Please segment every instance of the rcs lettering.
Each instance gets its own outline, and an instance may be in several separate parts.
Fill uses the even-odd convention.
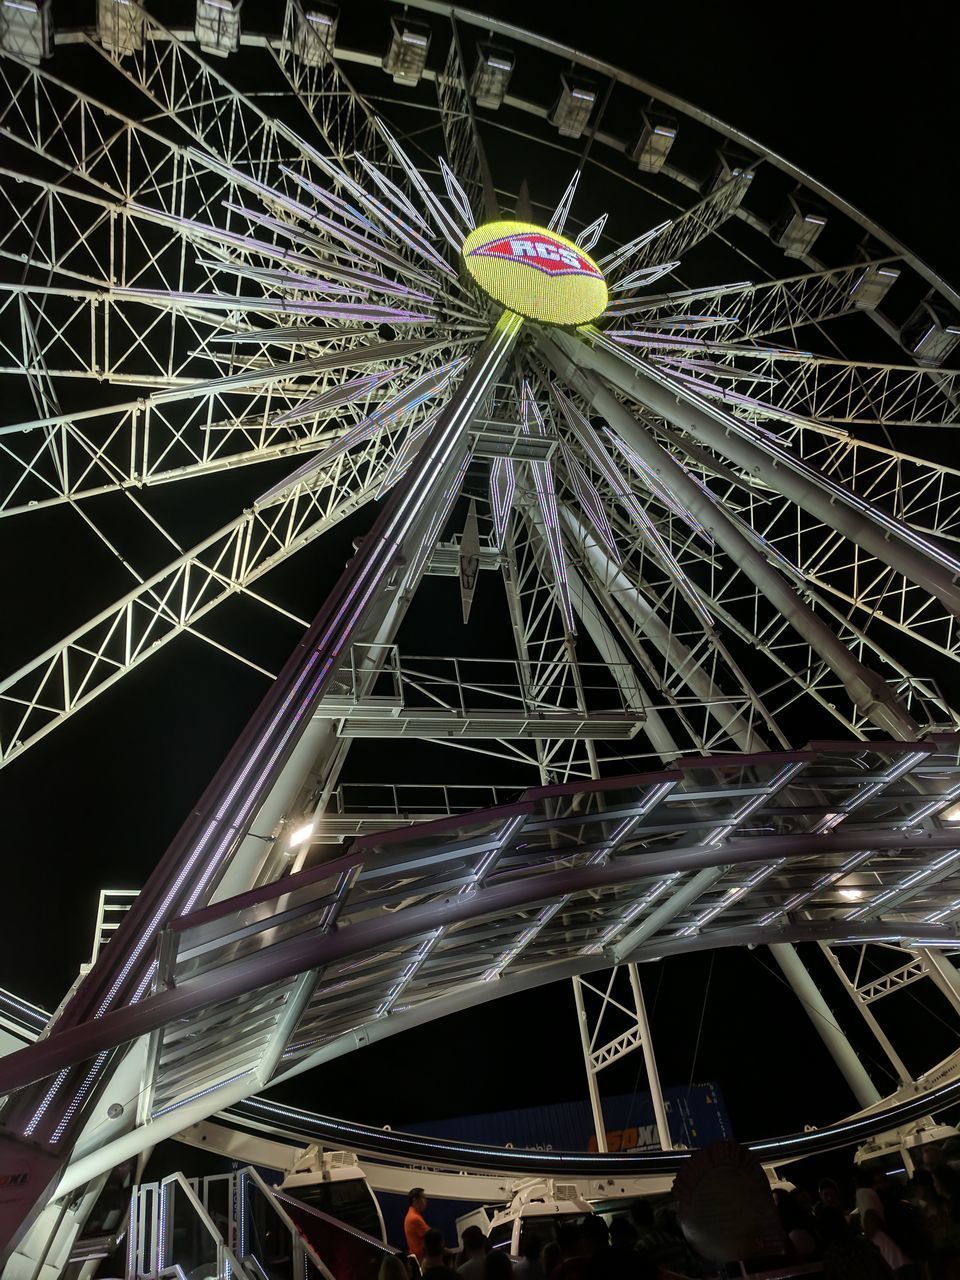
[[[518,238],[509,239],[512,256],[517,259],[528,257],[540,258],[550,261],[558,261],[575,270],[581,268],[582,264],[577,254],[572,250],[560,244],[553,244],[543,241],[535,241],[530,238]]]

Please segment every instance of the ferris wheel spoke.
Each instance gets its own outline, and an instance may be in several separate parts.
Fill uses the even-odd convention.
[[[268,501],[249,510],[182,555],[124,597],[0,683],[0,767],[14,759],[182,633],[193,629],[205,616],[374,498],[380,476],[359,457],[340,460],[323,474],[289,488]]]
[[[901,739],[913,740],[920,730],[881,678],[849,654],[834,632],[807,607],[799,595],[710,500],[593,374],[572,369],[551,344],[541,342],[541,348],[557,370],[655,472],[662,476],[664,487],[683,507],[696,515],[725,551],[739,565],[776,612],[785,617],[839,679],[856,707],[879,727]]]
[[[899,261],[895,258],[882,258],[841,268],[831,268],[789,278],[758,283],[746,282],[625,300],[612,300],[606,311],[606,319],[637,317],[628,325],[607,332],[625,347],[646,348],[659,343],[659,349],[696,347],[701,337],[662,333],[667,321],[678,316],[684,328],[695,324],[700,336],[708,325],[721,331],[724,340],[750,342],[843,316],[858,309],[857,288],[866,272]]]
[[[960,560],[930,540],[804,463],[774,440],[695,395],[688,389],[665,380],[663,375],[635,356],[615,357],[612,352],[591,347],[580,357],[622,391],[670,421],[677,417],[674,405],[683,401],[682,429],[755,475],[827,526],[842,530],[864,550],[939,598],[950,611],[960,612],[960,592],[954,579],[960,572]],[[565,353],[579,350],[565,334],[555,340]]]
[[[256,368],[233,376],[80,413],[51,415],[0,429],[0,515],[21,514],[106,493],[174,482],[321,448],[371,414],[374,404],[370,390],[355,378],[351,389],[340,375],[441,349],[437,342],[369,344],[269,368]],[[300,407],[304,398],[328,394],[332,400],[294,425],[278,424],[279,417]],[[334,397],[340,400],[335,418],[329,417]]]
[[[914,365],[886,365],[841,360],[786,350],[755,350],[741,345],[704,343],[700,346],[685,347],[682,352],[652,356],[654,361],[666,367],[683,368],[686,362],[707,356],[707,375],[720,374],[726,383],[762,397],[774,412],[785,410],[806,419],[812,428],[863,426],[869,427],[952,426],[960,419],[960,371],[924,368]]]
[[[823,582],[805,561],[793,560],[776,548],[774,539],[759,532],[743,518],[730,516],[759,552],[775,553],[774,562],[802,594],[814,611],[829,619],[845,644],[867,664],[876,666],[909,707],[915,702],[920,707],[924,724],[952,725],[956,718],[931,680],[914,677],[881,642],[876,633],[877,609],[865,606],[860,596],[854,597]],[[780,618],[775,617],[765,624],[761,622],[763,615],[756,602],[751,607],[754,619],[751,630],[741,632],[746,641],[753,633],[766,644],[769,653],[775,655],[781,650],[790,661],[796,662],[796,638]],[[734,616],[749,590],[737,565],[729,565],[717,578],[713,607],[724,613],[727,625],[735,625]],[[897,629],[949,656],[956,657],[952,647],[941,645],[919,628],[902,625]],[[816,656],[812,648],[797,669],[809,673],[816,666]],[[859,726],[860,718],[853,712],[848,718],[850,725]],[[823,683],[827,672],[821,671],[819,683]],[[857,625],[857,614],[861,614],[862,627]],[[889,578],[891,573],[884,565],[883,570]]]
[[[707,196],[673,220],[666,223],[653,234],[645,236],[628,254],[620,251],[600,261],[606,272],[613,272],[614,288],[625,289],[632,277],[643,271],[667,265],[674,268],[687,252],[729,219],[739,207],[753,178],[753,170],[731,176]],[[623,300],[623,309],[639,299]],[[611,311],[618,307],[619,301],[612,304]]]
[[[469,90],[456,17],[450,13],[451,39],[444,68],[436,80],[437,98],[443,132],[446,156],[453,171],[464,185],[465,211],[475,216],[482,213],[485,221],[497,217],[498,207],[493,181],[484,146],[480,138],[473,98]]]
[[[814,606],[840,624],[850,648],[871,648],[895,685],[909,674],[882,644],[877,634],[891,627],[953,660],[958,658],[956,621],[936,600],[834,530],[825,528],[791,503],[771,494],[766,502],[743,507],[735,498],[739,477],[729,478],[716,463],[704,474],[725,479],[728,487],[725,493],[716,492],[702,481],[698,482],[707,499],[720,506],[760,553],[770,559]],[[739,596],[743,579],[736,564],[714,566],[701,556],[714,581],[712,610],[728,595]],[[685,442],[667,434],[663,441],[678,463],[696,480]],[[933,687],[923,697],[938,710],[932,721],[953,723],[953,717]],[[662,526],[674,538],[669,521]],[[696,462],[700,465],[702,456],[698,451]],[[856,626],[858,616],[863,629]]]

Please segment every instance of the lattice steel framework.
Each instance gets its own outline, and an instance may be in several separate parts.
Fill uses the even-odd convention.
[[[71,34],[83,90],[61,78],[65,66],[0,57],[0,364],[13,408],[0,428],[0,515],[26,530],[60,507],[76,513],[122,567],[130,588],[0,681],[0,764],[9,763],[185,632],[272,676],[209,624],[214,612],[240,595],[305,633],[234,752],[43,1044],[3,1114],[5,1142],[31,1141],[57,1173],[124,1071],[139,1108],[80,1141],[78,1167],[92,1177],[130,1124],[143,1147],[200,1097],[208,1111],[263,1086],[289,1064],[379,1034],[416,1005],[433,1017],[447,997],[739,941],[818,940],[901,1080],[906,1070],[871,1009],[885,991],[927,975],[957,1010],[953,968],[929,947],[953,948],[957,892],[949,807],[959,795],[955,745],[960,483],[936,430],[957,423],[957,372],[943,366],[953,331],[944,319],[936,361],[910,338],[909,317],[933,297],[939,318],[960,299],[922,263],[842,201],[735,131],[618,70],[570,55],[619,91],[656,98],[712,134],[723,151],[719,173],[704,183],[671,164],[640,177],[598,110],[581,141],[557,144],[548,105],[505,94],[500,114],[475,102],[470,79],[477,37],[470,18],[422,2],[440,51],[406,101],[383,104],[384,76],[371,52],[332,48],[296,0],[287,0],[277,32],[244,38],[244,62],[212,62],[136,4],[123,5],[124,25]],[[370,737],[447,746],[549,789],[497,812],[495,837],[415,853],[426,883],[365,898],[363,843],[387,828],[476,809],[487,797],[349,776],[349,743]],[[597,324],[564,332],[501,314],[458,270],[463,237],[480,221],[516,211],[569,234],[596,255],[611,291]],[[349,917],[351,929],[419,919],[352,977],[324,952],[279,964],[273,982],[213,991],[203,957],[219,948],[218,922],[243,893],[277,910],[275,880],[306,894],[278,918],[314,921],[322,952]],[[365,508],[372,527],[312,626],[318,602],[274,603],[261,579]],[[861,249],[838,261],[799,251],[750,207],[756,173],[813,192]],[[459,576],[465,612],[491,636],[487,651],[410,653],[402,626],[425,576]],[[479,908],[511,867],[544,870],[510,850],[537,805],[571,885],[495,917]],[[241,510],[219,530],[187,539],[156,498],[232,472]],[[884,977],[851,976],[833,949],[875,939],[910,952]],[[665,767],[678,771],[641,785],[615,820],[603,778]],[[617,880],[626,850],[653,861],[664,832],[687,860]],[[168,550],[161,565],[139,566],[121,543],[145,524]],[[587,805],[598,834],[566,843],[569,796]],[[618,1045],[650,1049],[637,970],[629,970],[637,1024]],[[739,848],[761,817],[771,825],[769,857]],[[834,887],[871,888],[838,925]],[[812,736],[860,744],[796,755]],[[517,39],[556,57],[555,46],[521,33]],[[362,839],[341,859],[329,840]],[[703,787],[677,820],[695,774]]]

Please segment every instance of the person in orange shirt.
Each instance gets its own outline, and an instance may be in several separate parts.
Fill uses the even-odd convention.
[[[404,1221],[404,1230],[408,1251],[417,1258],[418,1262],[422,1264],[424,1253],[424,1238],[430,1227],[423,1216],[428,1202],[423,1187],[414,1187],[409,1193],[409,1206]]]

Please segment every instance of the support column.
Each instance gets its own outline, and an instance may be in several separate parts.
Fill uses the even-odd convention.
[[[928,975],[948,1001],[956,1014],[960,1015],[960,975],[950,959],[944,953],[931,949],[921,947],[918,951]]]
[[[597,1074],[593,1064],[593,1057],[590,1032],[582,992],[581,980],[575,976],[572,981],[582,1048],[587,1076],[588,1092],[593,1119],[598,1151],[606,1153],[608,1149],[606,1139],[606,1133],[597,1080]]]
[[[577,393],[596,409],[656,475],[669,494],[698,519],[770,603],[838,676],[854,705],[873,724],[900,741],[915,741],[923,734],[885,681],[851,654],[837,635],[809,608],[794,589],[766,559],[761,556],[720,507],[703,492],[670,454],[666,452],[594,374],[582,372],[568,361],[552,340],[541,339],[541,348],[552,366],[564,375]]]
[[[663,1151],[673,1150],[673,1145],[659,1077],[659,1073],[637,967],[636,963],[630,963],[627,967],[634,1000],[648,1085],[654,1109],[660,1146]]]
[[[893,1067],[901,1084],[910,1083],[913,1078],[854,982],[847,975],[829,944],[820,941],[819,947],[831,965],[861,1015]]]
[[[871,1080],[792,944],[786,943],[773,943],[769,948],[790,985],[803,1005],[814,1026],[844,1077],[861,1107],[866,1108],[880,1102],[881,1095]]]
[[[781,448],[779,458],[744,437],[741,424],[703,397],[678,386],[640,358],[611,353],[581,339],[556,331],[551,342],[540,346],[558,348],[578,369],[594,369],[630,397],[635,397],[667,421],[717,451],[821,521],[826,527],[838,530],[876,558],[939,599],[947,609],[960,613],[960,589],[950,568],[909,541],[910,531],[895,521],[885,528],[863,503],[855,507],[854,500],[818,482],[817,473]]]
[[[596,585],[609,592],[615,602],[629,614],[635,624],[694,694],[703,701],[709,712],[740,750],[747,752],[767,750],[767,744],[742,714],[729,706],[722,693],[698,661],[694,661],[687,646],[675,636],[667,622],[644,599],[622,569],[618,568],[590,532],[564,503],[560,510],[561,521],[574,542],[583,549],[584,565]]]
[[[311,762],[297,752],[316,705],[336,680],[353,643],[369,643],[390,615],[400,617],[423,566],[422,546],[462,477],[470,422],[505,364],[523,322],[506,312],[477,352],[408,471],[387,498],[376,523],[208,788],[189,816],[111,942],[58,1015],[58,1032],[94,1020],[138,1000],[149,982],[156,939],[169,921],[209,901],[221,883],[235,892],[252,884],[263,855],[249,862],[240,851],[252,825],[280,794],[293,796]],[[42,1207],[44,1195],[66,1163],[89,1116],[89,1105],[126,1055],[103,1053],[91,1065],[78,1061],[48,1083],[41,1081],[7,1099],[0,1127],[0,1151],[13,1167],[31,1167],[31,1175],[19,1199],[11,1196],[0,1208],[0,1255],[5,1260]],[[232,863],[245,883],[233,884]]]

